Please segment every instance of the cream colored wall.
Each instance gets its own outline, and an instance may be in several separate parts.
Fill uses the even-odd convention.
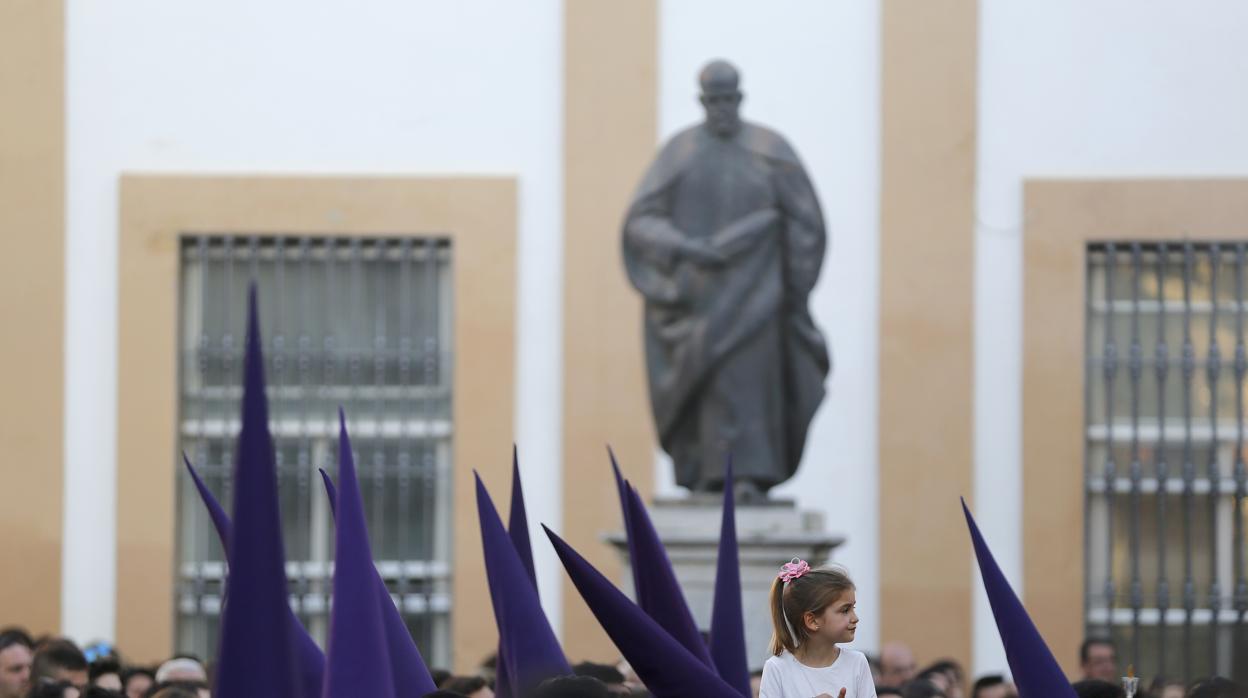
[[[38,631],[57,630],[61,624],[61,608],[64,384],[63,379],[64,301],[64,6],[56,0],[13,0],[0,3],[0,142],[0,327],[3,332],[0,351],[0,514],[0,624],[19,624]]]
[[[563,419],[562,532],[566,540],[609,576],[619,580],[621,570],[616,553],[603,543],[602,533],[621,529],[619,506],[605,446],[610,443],[631,481],[647,496],[652,490],[652,457],[655,441],[650,415],[642,346],[641,302],[625,276],[620,254],[620,224],[634,189],[654,153],[656,137],[657,8],[655,0],[621,3],[569,0],[565,3],[564,112],[564,174]],[[618,654],[569,581],[564,588],[563,644],[575,662],[592,657],[604,662]]]
[[[913,4],[904,0],[884,0],[882,30],[882,131],[879,460],[880,564],[882,641],[903,640],[912,645],[922,662],[948,656],[967,664],[971,650],[972,562],[958,498],[970,494],[972,471],[973,274],[976,117],[977,2]]]

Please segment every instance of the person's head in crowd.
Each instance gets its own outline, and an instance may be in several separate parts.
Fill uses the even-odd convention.
[[[497,675],[497,666],[498,658],[496,653],[492,653],[483,658],[478,668],[477,674],[486,680],[488,685],[493,686]]]
[[[1125,693],[1120,684],[1097,679],[1086,679],[1077,682],[1072,686],[1078,698],[1125,698]]]
[[[1214,677],[1194,682],[1188,694],[1188,698],[1248,698],[1248,690],[1237,683],[1228,679],[1220,677]]]
[[[982,676],[974,682],[970,698],[1017,698],[1017,692],[1014,686],[1006,680],[1004,676],[997,674]]]
[[[949,693],[953,683],[951,679],[946,673],[936,670],[926,670],[919,673],[917,677],[909,683],[925,682],[930,683],[940,690],[943,693]]]
[[[112,691],[122,691],[121,670],[120,663],[112,656],[104,656],[90,663],[88,670],[88,678],[90,686],[97,686]]]
[[[1186,685],[1184,682],[1167,678],[1163,676],[1157,676],[1149,686],[1148,695],[1152,698],[1185,698],[1187,694]]]
[[[147,692],[155,683],[154,673],[149,669],[141,667],[131,667],[123,671],[121,675],[122,685],[122,691],[126,698],[143,698]]]
[[[449,670],[436,668],[430,670],[431,679],[436,687],[440,687],[449,679],[454,675]]]
[[[486,680],[480,676],[455,676],[446,681],[441,688],[472,698],[494,698],[494,693]]]
[[[203,698],[206,694],[206,689],[202,689],[187,682],[173,682],[166,684],[158,684],[150,689],[147,694],[147,698]]]
[[[526,698],[610,698],[611,694],[606,684],[591,676],[560,676],[547,679],[537,686]]]
[[[750,681],[752,698],[759,698],[761,689],[762,669],[751,671],[750,677]]]
[[[616,667],[606,664],[601,664],[587,661],[577,664],[572,667],[575,676],[588,676],[596,679],[606,685],[611,695],[630,695],[631,691],[624,683],[624,676]]]
[[[75,685],[68,681],[57,681],[45,679],[33,683],[27,698],[81,698],[81,692]]]
[[[432,692],[427,693],[421,698],[466,698],[461,694],[456,692],[443,689],[439,689]]]
[[[876,692],[877,698],[900,698],[903,696],[902,689],[900,688],[888,686],[877,687]]]
[[[901,689],[901,694],[902,698],[948,698],[948,694],[938,686],[931,681],[921,678],[917,678],[904,685]]]
[[[1080,648],[1080,665],[1083,679],[1093,679],[1110,682],[1118,681],[1120,677],[1117,666],[1116,647],[1111,640],[1103,638],[1088,638],[1083,641]]]
[[[883,645],[879,656],[880,676],[877,683],[884,686],[900,686],[914,678],[917,671],[917,664],[913,652],[906,644],[899,642],[888,642]]]
[[[644,687],[636,673],[626,659],[621,658],[616,664],[616,668],[624,676],[624,684],[631,689],[636,690]]]
[[[206,682],[208,678],[207,673],[202,663],[195,657],[184,655],[173,658],[161,664],[155,674],[155,683],[160,684],[183,681],[200,682]]]
[[[84,687],[88,682],[88,664],[81,650],[70,639],[58,638],[47,642],[37,649],[32,660],[31,677],[32,685],[46,679],[56,682],[67,681],[76,687]]]
[[[963,688],[965,680],[965,675],[961,665],[951,659],[942,659],[935,662],[920,672],[920,676],[926,676],[930,678],[938,674],[943,676],[945,680],[943,683],[938,683],[950,698],[963,698]]]
[[[85,688],[81,694],[81,698],[125,698],[122,693],[95,685],[90,685]]]
[[[22,698],[29,690],[33,654],[33,641],[25,631],[17,628],[8,628],[0,632],[0,698]]]
[[[211,698],[208,682],[200,680],[174,680],[165,682],[159,682],[148,690],[147,696],[159,696],[163,698]]]

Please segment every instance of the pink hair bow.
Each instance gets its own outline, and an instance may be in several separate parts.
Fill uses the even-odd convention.
[[[811,568],[807,562],[795,557],[792,561],[783,565],[778,576],[785,584],[805,575]]]

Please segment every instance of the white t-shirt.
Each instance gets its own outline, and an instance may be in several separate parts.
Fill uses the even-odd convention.
[[[846,688],[846,698],[876,698],[874,683],[867,659],[862,652],[842,648],[837,660],[830,666],[819,668],[802,665],[788,650],[765,661],[761,683],[760,698],[812,698],[824,693],[836,698],[841,688]]]

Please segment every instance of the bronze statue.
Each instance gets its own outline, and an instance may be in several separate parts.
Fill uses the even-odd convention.
[[[704,68],[699,77],[707,120],[676,135],[663,147],[645,175],[627,213],[623,231],[623,253],[629,279],[644,298],[645,344],[652,406],[660,443],[673,460],[678,483],[697,492],[722,490],[725,459],[731,455],[741,498],[756,499],[794,474],[801,458],[809,424],[825,393],[823,384],[831,366],[827,348],[807,309],[807,298],[819,275],[827,236],[816,193],[794,150],[777,132],[740,120],[739,73],[730,63],[715,60]]]

